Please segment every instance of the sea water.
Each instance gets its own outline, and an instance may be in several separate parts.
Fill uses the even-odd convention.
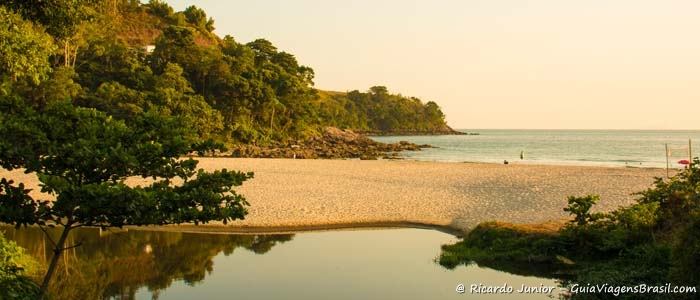
[[[429,144],[438,148],[427,148],[422,151],[401,153],[406,159],[435,161],[462,162],[517,163],[559,165],[575,165],[637,167],[653,167],[666,168],[668,147],[668,165],[673,168],[683,167],[678,162],[689,158],[689,147],[693,157],[698,157],[700,153],[700,130],[528,130],[464,129],[458,131],[473,133],[469,135],[427,136],[390,136],[372,137],[375,141],[386,142],[393,142],[404,140],[419,144]]]

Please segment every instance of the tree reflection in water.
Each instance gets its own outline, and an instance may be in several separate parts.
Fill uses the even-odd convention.
[[[203,280],[213,271],[213,258],[222,251],[227,257],[240,247],[258,254],[268,253],[274,245],[293,240],[294,234],[276,235],[244,235],[143,231],[139,230],[125,231],[110,229],[104,231],[97,228],[81,228],[72,232],[67,242],[68,246],[78,243],[83,243],[78,247],[66,251],[60,264],[50,288],[51,300],[70,299],[134,299],[136,292],[144,286],[153,293],[153,299],[157,299],[160,291],[166,289],[176,280],[181,280],[191,286]],[[38,228],[22,228],[17,230],[10,226],[1,226],[0,230],[4,231],[7,238],[14,240],[38,260],[45,264],[51,256],[51,240]],[[51,232],[53,241],[57,239],[60,232]]]

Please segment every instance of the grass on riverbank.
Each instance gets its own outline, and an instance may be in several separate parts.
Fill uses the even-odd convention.
[[[450,245],[443,245],[441,254],[439,258],[439,263],[446,268],[452,269],[462,264],[476,263],[480,266],[506,271],[510,273],[527,276],[552,277],[552,273],[560,273],[566,270],[570,262],[557,251],[561,248],[559,236],[559,231],[566,221],[554,221],[542,224],[515,224],[503,222],[488,222],[480,224],[475,228],[460,242]]]

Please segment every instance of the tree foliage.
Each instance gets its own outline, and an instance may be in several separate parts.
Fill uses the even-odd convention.
[[[206,12],[201,9],[193,5],[188,7],[187,7],[183,13],[187,21],[194,26],[199,29],[205,30],[207,32],[212,32],[214,29],[214,25],[213,27],[214,22],[212,18],[207,18]]]
[[[146,5],[148,8],[149,13],[160,17],[167,18],[173,15],[174,11],[172,7],[165,2],[164,1],[156,0],[149,0],[148,4]]]
[[[82,34],[85,29],[84,23],[92,21],[97,15],[96,7],[103,5],[107,2],[102,0],[1,0],[0,4],[4,5],[22,15],[25,19],[41,25],[45,28],[47,33],[54,37],[63,51],[55,57],[61,58],[63,66],[74,66],[78,55],[78,50],[82,41]]]
[[[591,223],[596,221],[603,216],[599,214],[594,214],[590,213],[590,210],[600,199],[598,195],[586,195],[588,196],[580,197],[570,196],[568,199],[569,206],[563,209],[567,212],[574,216],[573,222],[575,222],[577,226],[584,226]]]
[[[154,109],[193,122],[203,138],[213,137],[223,142],[264,143],[287,139],[301,139],[321,133],[322,127],[331,126],[370,132],[398,132],[409,133],[436,132],[445,129],[444,116],[435,102],[422,103],[419,99],[389,94],[386,88],[372,87],[369,92],[327,93],[313,88],[314,70],[298,62],[294,55],[280,50],[268,40],[258,39],[248,43],[240,43],[230,36],[219,38],[212,34],[213,22],[202,9],[192,5],[182,12],[175,12],[166,2],[153,0],[144,5],[125,0],[80,1],[52,0],[28,5],[35,2],[5,1],[8,11],[17,11],[16,17],[42,25],[55,38],[56,44],[36,57],[73,70],[74,74],[67,78],[68,70],[56,77],[63,85],[58,89],[43,88],[41,94],[33,89],[24,89],[21,95],[39,104],[69,97],[78,105],[98,109],[130,123],[133,114]],[[153,88],[173,72],[173,65],[179,66],[181,79],[191,88],[170,90],[185,95],[166,95],[164,87]],[[81,87],[79,91],[68,89],[68,78]],[[144,52],[141,48],[150,44],[156,46],[153,53]],[[169,101],[179,109],[166,109],[163,104]],[[34,38],[22,41],[39,41]],[[16,49],[22,43],[14,43]],[[30,63],[37,68],[39,63]],[[55,19],[48,16],[62,16]]]
[[[700,213],[697,209],[689,214],[690,220],[689,224],[680,228],[672,244],[671,259],[671,267],[669,277],[670,281],[680,285],[686,285],[700,287],[700,275],[697,271],[700,266],[700,257],[697,256],[700,251]]]
[[[51,53],[56,49],[51,38],[34,24],[21,18],[21,16],[7,9],[3,6],[0,6],[0,27],[0,77],[7,77],[14,82],[24,79],[28,80],[31,84],[37,84],[46,78],[51,70],[48,58]]]
[[[219,221],[226,222],[245,217],[247,201],[232,189],[252,177],[252,173],[245,173],[223,170],[210,173],[196,169],[196,160],[179,158],[192,152],[212,149],[210,145],[192,139],[194,135],[181,126],[177,119],[164,117],[157,113],[147,112],[136,117],[132,126],[94,109],[76,107],[66,101],[51,103],[43,110],[35,110],[18,98],[4,97],[0,105],[5,113],[0,120],[0,135],[6,138],[0,140],[0,166],[8,170],[22,168],[28,173],[36,173],[40,181],[44,199],[34,199],[22,183],[17,184],[3,178],[0,184],[0,222],[18,225],[63,226],[64,233],[55,245],[55,255],[42,287],[45,292],[59,254],[65,249],[65,238],[71,229],[83,226],[157,225]],[[151,179],[151,183],[145,186],[129,186],[124,181],[133,175]]]
[[[447,127],[444,119],[444,115],[437,104],[431,101],[424,104],[420,99],[413,97],[406,97],[401,95],[391,94],[385,86],[374,86],[364,93],[356,90],[346,93],[327,94],[325,99],[320,102],[319,113],[324,122],[333,126],[361,131],[379,133],[436,133],[445,132]]]
[[[196,151],[198,143],[188,139],[188,133],[176,125],[178,121],[152,113],[141,114],[131,127],[122,122],[94,109],[79,108],[63,101],[50,105],[44,112],[25,108],[23,113],[4,117],[0,129],[0,133],[7,138],[0,141],[0,165],[9,170],[20,168],[36,173],[42,183],[42,192],[57,196],[55,201],[32,199],[25,189],[13,187],[10,182],[4,182],[0,221],[24,225],[52,223],[62,225],[90,225],[111,226],[155,224],[168,224],[188,222],[228,221],[244,217],[246,201],[231,188],[240,184],[252,175],[223,170],[211,174],[196,170],[196,161],[192,159],[181,160],[180,156]],[[150,177],[155,181],[147,187],[129,187],[123,181],[130,176]],[[17,103],[3,103],[5,108],[20,110]],[[173,185],[174,177],[184,181],[183,185]]]
[[[66,39],[72,36],[75,32],[78,25],[90,18],[89,11],[85,9],[86,5],[94,4],[100,2],[100,0],[1,0],[0,4],[8,7],[20,13],[26,19],[45,26],[47,33],[59,40]]]

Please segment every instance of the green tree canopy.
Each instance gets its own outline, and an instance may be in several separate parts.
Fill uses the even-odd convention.
[[[239,43],[230,35],[221,39],[211,32],[213,22],[201,8],[191,6],[181,12],[175,12],[165,1],[151,0],[146,4],[135,0],[93,0],[87,1],[65,0],[30,1],[0,0],[6,16],[25,27],[11,27],[0,33],[9,43],[2,44],[1,76],[6,78],[3,90],[11,89],[37,108],[51,101],[69,99],[76,105],[95,108],[129,124],[134,116],[150,110],[181,118],[204,137],[216,137],[220,142],[264,143],[319,135],[324,127],[333,126],[367,132],[420,133],[445,131],[444,116],[435,102],[424,105],[419,99],[390,94],[385,86],[375,86],[366,92],[328,93],[313,88],[314,70],[300,63],[294,55],[280,50],[270,40],[258,39],[248,43]],[[189,89],[167,87],[163,82],[172,80],[172,65],[179,65],[180,74],[174,82]],[[50,78],[50,60],[54,66],[63,65]],[[42,34],[45,29],[54,37]],[[155,50],[144,46],[155,45]],[[40,47],[33,46],[40,41]]]
[[[33,199],[22,183],[17,184],[4,178],[0,183],[0,222],[19,225],[63,226],[63,233],[55,245],[55,253],[41,289],[46,290],[59,255],[65,248],[65,238],[71,229],[87,225],[98,226],[147,225],[152,224],[206,223],[212,221],[226,222],[245,217],[247,201],[232,188],[252,177],[252,173],[245,173],[222,170],[211,173],[196,170],[197,160],[179,158],[194,151],[214,150],[212,144],[191,140],[194,135],[176,124],[178,120],[151,113],[141,114],[131,126],[94,109],[75,107],[66,101],[51,103],[43,110],[34,110],[20,99],[13,97],[3,97],[0,106],[4,114],[0,115],[0,135],[4,137],[0,142],[0,166],[8,170],[23,168],[28,173],[36,173],[41,183],[41,191],[46,197],[42,199]],[[124,181],[131,176],[151,177],[152,182],[145,186],[127,186]],[[49,195],[55,195],[54,201]]]
[[[89,18],[89,13],[83,8],[87,5],[100,2],[100,0],[0,0],[0,4],[7,6],[18,12],[27,19],[38,23],[46,27],[47,32],[57,39],[65,39],[71,37],[75,32],[78,25]]]
[[[214,22],[212,18],[207,19],[207,16],[205,11],[193,5],[189,6],[183,13],[185,17],[188,22],[196,27],[204,30],[210,32],[214,30],[213,26]]]
[[[0,25],[0,76],[6,77],[10,80],[15,81],[26,78],[33,83],[36,84],[47,77],[51,70],[48,58],[51,53],[56,49],[50,36],[31,22],[25,20],[19,15],[7,9],[3,6],[0,6]]]

